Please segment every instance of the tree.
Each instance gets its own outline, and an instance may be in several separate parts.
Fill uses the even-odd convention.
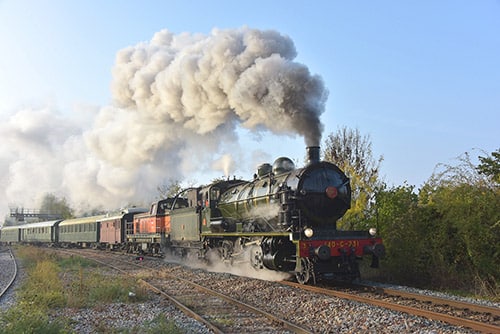
[[[436,258],[433,264],[433,271],[437,274],[434,282],[442,286],[453,286],[471,289],[476,291],[485,290],[495,291],[499,288],[498,281],[500,274],[500,194],[497,190],[487,187],[483,184],[472,184],[466,183],[456,184],[444,182],[438,186],[432,188],[430,194],[426,192],[426,186],[421,191],[421,203],[424,208],[429,208],[438,213],[439,220],[434,224],[435,228],[433,234],[429,236],[429,247],[433,249],[433,253]]]
[[[345,172],[350,179],[351,183],[352,193],[351,208],[341,220],[339,220],[338,226],[348,228],[366,228],[368,223],[367,218],[370,216],[375,192],[381,185],[379,178],[379,170],[380,164],[383,159],[381,155],[376,161],[373,156],[369,134],[362,136],[357,128],[355,130],[344,127],[338,129],[336,133],[331,133],[325,141],[323,153],[324,160],[332,162]]]
[[[432,208],[439,213],[439,223],[436,228],[433,238],[435,253],[441,257],[441,263],[435,263],[435,268],[440,268],[442,275],[448,283],[453,280],[470,289],[494,292],[498,297],[500,287],[498,283],[500,275],[500,190],[482,170],[480,166],[475,166],[470,159],[470,154],[466,153],[458,157],[459,165],[438,165],[441,169],[433,175],[420,191],[419,198],[421,205]],[[482,166],[486,162],[482,159]]]
[[[39,209],[41,213],[45,213],[53,215],[60,215],[61,218],[66,219],[73,217],[73,211],[70,207],[65,198],[59,198],[52,194],[48,193],[43,196],[42,202]]]
[[[157,187],[157,189],[159,194],[159,198],[162,199],[173,197],[178,194],[181,190],[182,189],[181,184],[182,183],[178,180],[169,179]]]
[[[414,186],[405,185],[389,188],[383,186],[376,192],[376,219],[379,232],[383,237],[384,244],[386,248],[386,257],[382,260],[383,274],[387,280],[402,284],[422,286],[427,284],[431,279],[428,269],[430,258],[429,235],[432,235],[433,226],[429,222],[433,211],[422,211],[419,202],[418,196],[414,191]]]
[[[484,157],[480,156],[478,157],[481,163],[477,167],[477,171],[481,174],[491,177],[492,181],[500,185],[500,149],[497,149],[497,151],[491,153],[491,156]]]
[[[493,187],[490,176],[487,172],[482,172],[482,165],[476,166],[472,160],[469,152],[465,152],[465,153],[457,157],[458,164],[447,164],[441,163],[437,165],[432,175],[426,184],[433,187],[445,184],[450,186],[464,184],[472,184]],[[485,170],[494,170],[488,167],[485,167]]]

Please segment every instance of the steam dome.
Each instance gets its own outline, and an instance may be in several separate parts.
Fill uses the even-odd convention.
[[[291,171],[295,169],[295,166],[292,160],[286,157],[281,157],[276,159],[273,165],[273,173],[276,175]]]

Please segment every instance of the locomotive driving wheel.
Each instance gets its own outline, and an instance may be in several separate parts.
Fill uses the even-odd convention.
[[[307,258],[302,258],[300,259],[301,263],[301,271],[295,273],[296,279],[299,284],[307,284],[307,283],[311,278],[312,277],[315,284],[315,277],[313,269],[313,265],[311,261]]]
[[[263,269],[264,268],[263,261],[263,254],[261,246],[253,245],[250,250],[250,262],[253,268],[257,270]]]
[[[233,260],[232,256],[234,247],[232,242],[227,240],[224,240],[219,250],[220,252],[220,256],[223,262],[229,265],[231,265]]]

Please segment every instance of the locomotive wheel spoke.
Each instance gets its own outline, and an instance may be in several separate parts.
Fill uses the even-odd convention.
[[[306,284],[309,280],[311,277],[311,265],[308,259],[301,258],[301,268],[302,268],[300,272],[296,272],[295,277],[296,275],[297,282],[301,284]]]
[[[222,247],[220,249],[220,254],[222,261],[228,265],[231,265],[233,260],[232,256],[233,252],[233,245],[231,241],[227,241],[227,240],[222,243]]]
[[[251,247],[250,254],[250,262],[253,268],[257,270],[263,269],[264,268],[263,263],[263,254],[262,250],[260,246],[255,246],[255,245]]]

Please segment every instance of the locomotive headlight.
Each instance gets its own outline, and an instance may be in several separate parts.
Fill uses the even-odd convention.
[[[369,233],[371,236],[375,236],[377,232],[377,229],[372,227],[372,228],[369,229]]]
[[[311,228],[307,228],[305,229],[304,230],[304,234],[307,238],[311,238],[313,235],[314,234],[312,229]]]

